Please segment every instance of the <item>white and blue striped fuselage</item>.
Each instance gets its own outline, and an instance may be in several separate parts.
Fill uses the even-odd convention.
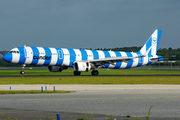
[[[8,60],[8,62],[13,63],[19,64],[34,65],[53,66],[64,66],[73,67],[73,63],[76,61],[86,61],[100,59],[108,58],[123,57],[133,57],[138,56],[138,53],[130,52],[124,52],[110,51],[90,50],[74,49],[56,48],[36,47],[18,47],[10,50],[14,52],[8,53],[11,59]],[[114,64],[109,64],[107,63],[101,67],[108,68],[116,68],[114,69],[125,68],[138,67],[144,65],[150,64],[153,62],[148,59],[149,58],[148,56],[146,57],[134,58],[130,60],[123,62],[123,61],[112,63]]]
[[[8,53],[3,56],[3,59],[8,62],[13,63],[27,65],[39,65],[48,66],[49,71],[56,72],[64,70],[62,69],[67,69],[67,67],[73,67],[75,71],[74,74],[76,75],[80,75],[80,72],[92,70],[92,75],[98,75],[98,71],[93,69],[101,67],[106,68],[114,68],[114,69],[138,67],[143,65],[147,65],[152,63],[155,62],[163,60],[164,59],[160,56],[156,55],[159,43],[162,30],[160,30],[156,29],[154,32],[141,49],[137,52],[127,52],[111,51],[91,50],[75,49],[59,48],[37,47],[26,47],[28,46],[14,48]]]

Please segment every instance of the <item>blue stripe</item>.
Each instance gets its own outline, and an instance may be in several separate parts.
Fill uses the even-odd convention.
[[[127,68],[131,68],[133,63],[133,59],[130,60],[129,59],[126,67]],[[129,57],[133,57],[133,56],[130,52],[126,52],[128,58]]]
[[[60,48],[55,48],[57,52],[57,61],[56,66],[61,66],[63,63],[64,59],[63,55],[64,56],[63,50]],[[58,59],[61,58],[63,59]],[[62,52],[59,52],[60,51]]]
[[[152,48],[148,54],[148,63],[146,64],[151,64],[152,63],[149,59],[149,57],[153,57],[153,55],[151,55]]]
[[[122,62],[116,62],[116,64],[114,68],[119,69],[121,66]],[[121,53],[119,52],[115,52],[117,58],[118,57],[122,57]]]
[[[70,61],[69,66],[72,67],[73,67],[73,62],[76,61],[76,55],[74,50],[72,49],[68,49],[70,56]]]
[[[103,51],[105,56],[105,58],[110,58],[111,57],[109,52],[107,51]],[[103,66],[106,68],[108,68],[110,64],[109,65],[108,63]]]
[[[51,61],[52,57],[52,54],[50,49],[48,48],[43,48],[45,52],[45,56],[51,59],[45,59],[45,61],[43,65],[49,65]]]
[[[80,50],[80,51],[82,55],[82,60],[88,60],[88,56],[86,51],[81,49]]]
[[[148,50],[152,45],[152,35],[147,42],[146,45],[146,51],[148,51]],[[152,49],[151,49],[148,54],[148,59],[149,57],[153,56],[152,55]],[[149,61],[149,58],[148,61],[147,65],[148,64],[152,63],[153,62]]]
[[[35,59],[38,57],[39,57],[39,52],[37,48],[35,47],[31,47],[31,48],[33,52],[33,57],[31,65],[36,65],[37,64],[39,59]]]
[[[152,54],[152,50],[151,48],[148,54],[148,57],[151,57],[152,56],[151,52]]]
[[[144,57],[140,57],[139,59],[138,57],[138,62],[137,67],[142,66],[142,65],[144,61]],[[140,51],[138,51],[137,54],[139,56],[141,56],[142,55]]]
[[[93,59],[99,59],[99,55],[97,51],[95,50],[91,50],[93,54]]]
[[[160,39],[162,32],[162,30],[158,30],[157,33],[157,43],[156,54],[158,49]]]
[[[150,37],[146,44],[146,52],[152,45],[152,37]],[[149,53],[151,53],[150,51]]]
[[[19,52],[20,56],[20,58],[18,64],[24,64],[26,60],[25,55],[24,51],[25,53],[24,49],[26,48],[22,47],[18,47]],[[27,53],[26,52],[26,54],[27,54]]]

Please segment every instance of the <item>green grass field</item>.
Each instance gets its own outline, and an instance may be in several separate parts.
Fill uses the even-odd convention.
[[[146,77],[99,77],[101,76],[95,77],[83,76],[84,75],[91,75],[91,71],[87,72],[82,72],[82,77],[73,77],[73,70],[71,69],[69,70],[65,70],[61,72],[50,72],[47,70],[25,70],[25,76],[38,75],[43,77],[32,77],[8,78],[0,78],[0,84],[48,84],[180,84],[180,77],[161,77],[163,76],[155,77],[148,76]],[[99,70],[99,75],[180,75],[179,67],[178,69],[174,71],[165,69],[166,70],[158,70],[160,69],[150,70],[145,69],[143,70],[134,69],[128,70]],[[19,74],[20,70],[0,70],[0,76],[11,76],[13,75],[18,76],[22,76]],[[59,77],[45,77],[45,75],[59,75]],[[61,75],[72,75],[72,77],[61,77]]]
[[[179,67],[176,71],[172,71],[170,68],[169,70],[165,69],[166,70],[161,70],[157,69],[149,70],[147,68],[143,70],[136,69],[120,70],[99,70],[99,75],[180,75],[180,71],[177,70],[180,70]],[[71,69],[69,70],[65,70],[61,72],[50,72],[47,70],[25,70],[25,75],[29,75],[27,76],[34,75],[73,75],[73,70]],[[20,73],[21,69],[17,70],[0,70],[0,76],[10,76],[14,75],[21,76]],[[81,75],[91,75],[91,71],[87,72],[82,72]]]
[[[61,77],[34,77],[25,77],[21,78],[1,78],[0,80],[0,84],[180,84],[180,77]]]

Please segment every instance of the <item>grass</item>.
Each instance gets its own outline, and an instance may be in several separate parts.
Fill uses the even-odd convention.
[[[180,77],[22,77],[18,78],[1,78],[0,80],[0,84],[4,85],[5,84],[180,84]]]
[[[45,90],[42,92],[39,90],[28,90],[30,91],[26,90],[12,90],[14,91],[6,90],[0,90],[0,94],[31,94],[44,93],[70,93],[75,91],[61,91],[57,90],[55,91]]]
[[[99,70],[99,75],[180,75],[180,71],[178,71],[179,69],[180,68],[176,68],[176,71],[171,71],[171,69],[167,70],[167,69],[162,70],[156,69],[151,70],[145,69],[143,68],[142,70],[136,69],[127,69],[123,70],[125,69],[119,70]],[[25,70],[25,76],[28,75],[26,76],[37,75],[73,75],[73,71],[72,69],[68,70],[65,70],[61,72],[50,72],[47,70],[35,70],[31,69],[33,70]],[[18,69],[20,70],[0,70],[0,76],[21,76],[20,74],[21,68]],[[87,72],[82,72],[81,75],[91,75],[91,71]]]

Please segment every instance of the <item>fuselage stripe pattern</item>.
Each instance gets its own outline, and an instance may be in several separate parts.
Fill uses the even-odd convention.
[[[82,56],[82,60],[88,60],[88,56],[86,51],[81,49],[80,50]]]
[[[37,48],[38,47],[31,47],[31,48],[33,52],[32,55],[33,53],[33,59],[31,65],[37,65],[37,64],[39,60],[39,52]]]
[[[140,57],[139,59],[138,57],[138,62],[137,67],[141,66],[143,64],[144,58],[145,57]],[[141,56],[142,55],[140,51],[137,52],[138,56]]]
[[[103,51],[103,52],[105,56],[105,58],[110,58],[111,57],[109,52],[107,51]],[[107,63],[103,66],[106,68],[107,68],[111,65]]]
[[[44,64],[42,65],[49,65],[51,61],[52,57],[53,52],[52,54],[51,51],[49,48],[46,48],[44,47],[45,54],[43,55],[45,60]]]
[[[122,62],[116,62],[115,68],[118,69],[121,67]],[[117,58],[118,57],[122,57],[121,53],[119,52],[115,52]]]
[[[54,48],[56,49],[56,53],[53,54],[57,55],[57,59],[56,66],[61,66],[63,62],[64,58],[63,56],[64,54],[61,48]]]
[[[130,68],[131,67],[133,63],[133,59],[130,60],[129,59],[126,67],[126,68]],[[129,57],[133,57],[133,56],[130,52],[126,52],[128,58]]]
[[[95,50],[91,50],[93,54],[93,59],[99,59],[99,55],[97,51]]]
[[[19,48],[20,58],[18,64],[24,64],[26,60],[25,55],[26,54],[21,54],[25,52],[25,51],[24,47],[19,47],[18,50]]]
[[[70,56],[70,61],[69,66],[72,67],[73,67],[73,62],[76,61],[76,55],[74,50],[72,49],[68,49]]]

